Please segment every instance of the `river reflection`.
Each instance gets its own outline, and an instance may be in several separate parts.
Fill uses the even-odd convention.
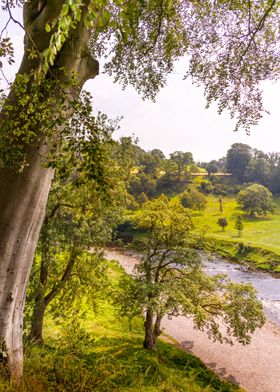
[[[203,256],[203,269],[210,275],[221,274],[219,273],[226,274],[232,281],[239,282],[250,283],[255,287],[258,292],[258,298],[262,301],[267,318],[280,326],[280,279],[273,276],[267,273],[255,271],[247,271],[245,267],[226,261],[216,256],[215,255],[211,261],[208,260],[206,256]]]

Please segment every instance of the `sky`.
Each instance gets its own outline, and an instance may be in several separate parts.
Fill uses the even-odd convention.
[[[190,80],[183,80],[184,73],[187,69],[187,59],[182,59],[177,64],[174,72],[168,77],[167,86],[162,89],[154,102],[147,100],[145,101],[130,87],[123,91],[120,85],[114,84],[111,78],[102,72],[102,60],[100,64],[100,74],[94,79],[86,83],[85,88],[91,92],[93,96],[94,110],[104,112],[111,118],[123,116],[119,130],[115,132],[115,137],[135,135],[139,140],[139,145],[146,150],[157,148],[161,149],[166,155],[176,150],[193,152],[195,161],[208,161],[222,157],[234,142],[246,143],[253,147],[267,152],[272,151],[280,151],[280,82],[275,83],[269,82],[264,83],[263,88],[264,104],[270,115],[265,114],[258,126],[252,128],[249,136],[243,131],[234,132],[235,123],[226,112],[219,116],[214,104],[207,110],[202,87],[193,86]],[[10,24],[8,28],[9,33],[14,43],[15,50],[16,64],[5,71],[11,81],[19,65],[23,50],[23,32],[19,26]],[[5,18],[2,10],[0,10],[0,30]],[[16,17],[20,17],[20,11],[14,11]]]

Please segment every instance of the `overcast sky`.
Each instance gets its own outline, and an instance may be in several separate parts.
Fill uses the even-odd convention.
[[[218,116],[215,106],[205,110],[205,100],[203,94],[203,88],[198,88],[192,85],[190,80],[183,80],[184,73],[187,68],[187,61],[183,58],[177,65],[175,72],[169,76],[167,85],[158,95],[155,103],[150,101],[144,101],[131,87],[123,91],[120,86],[113,83],[111,78],[102,73],[102,61],[100,66],[101,74],[93,80],[88,82],[85,86],[92,94],[94,98],[94,108],[107,114],[112,118],[123,116],[120,129],[116,132],[115,136],[128,135],[134,135],[139,138],[139,145],[147,150],[159,147],[166,155],[176,150],[191,151],[196,161],[207,161],[224,156],[231,144],[238,142],[246,143],[253,147],[266,151],[280,151],[280,112],[279,108],[280,96],[280,83],[266,82],[263,87],[265,107],[270,111],[270,115],[265,115],[257,127],[252,128],[250,137],[243,131],[233,132],[235,122],[229,118],[227,113]],[[8,76],[12,78],[19,64],[23,49],[23,33],[19,27],[10,25],[9,32],[13,39],[16,53],[16,65],[7,71]],[[4,22],[3,11],[0,9],[0,29]]]

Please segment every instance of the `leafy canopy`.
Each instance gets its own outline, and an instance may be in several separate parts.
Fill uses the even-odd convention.
[[[63,46],[72,31],[81,21],[91,33],[90,49],[94,56],[105,59],[104,70],[125,87],[130,84],[146,97],[154,97],[157,92],[166,82],[167,75],[173,71],[175,62],[183,56],[188,56],[190,68],[186,68],[186,76],[191,75],[195,83],[204,85],[208,105],[217,100],[220,112],[227,108],[233,116],[237,115],[237,128],[241,126],[247,130],[259,120],[264,110],[261,96],[260,83],[266,79],[277,80],[279,76],[279,32],[278,25],[280,9],[278,0],[232,1],[219,0],[215,1],[155,0],[140,1],[130,0],[100,0],[88,1],[58,0],[54,5],[50,2],[56,12],[43,26],[46,35],[51,34],[50,44],[39,53],[42,59],[40,69],[44,75],[55,62]],[[2,56],[12,56],[12,50],[1,36]],[[5,9],[22,3],[25,1],[2,0]],[[32,8],[41,7],[37,0],[24,3]],[[38,16],[33,12],[33,20]]]
[[[147,235],[143,244],[140,261],[136,266],[134,278],[126,277],[122,280],[116,301],[120,306],[121,313],[132,317],[137,314],[146,314],[146,334],[148,318],[154,319],[153,332],[154,342],[160,333],[159,329],[161,320],[164,315],[173,316],[183,315],[192,317],[196,328],[207,331],[209,337],[222,342],[233,343],[232,337],[236,338],[238,342],[245,344],[249,343],[251,334],[265,322],[261,303],[257,300],[256,291],[250,284],[239,284],[228,281],[225,276],[219,275],[212,277],[205,274],[202,269],[200,257],[194,247],[196,240],[192,241],[191,226],[186,210],[178,203],[169,201],[166,196],[162,196],[144,204],[141,211],[135,220],[137,227],[147,230]],[[226,326],[226,334],[220,327],[223,319]]]
[[[183,206],[183,207],[201,211],[202,210],[206,207],[207,201],[206,197],[200,192],[195,189],[188,189],[190,190],[184,192],[181,197],[180,201]]]
[[[240,191],[237,197],[237,200],[240,204],[243,210],[250,213],[251,215],[258,214],[266,214],[273,211],[273,200],[271,192],[265,187],[259,184],[253,184],[244,189],[245,190]]]

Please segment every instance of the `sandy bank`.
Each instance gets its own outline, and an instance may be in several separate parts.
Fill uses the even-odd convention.
[[[177,340],[180,346],[200,357],[207,366],[212,369],[225,378],[238,384],[250,392],[280,392],[280,328],[268,321],[263,328],[255,332],[250,345],[245,347],[237,343],[232,346],[210,341],[205,333],[193,329],[191,318],[179,317],[171,320],[164,318],[162,327],[165,333]],[[137,260],[133,252],[122,252],[113,249],[106,251],[106,258],[113,260],[117,260],[130,275]]]

